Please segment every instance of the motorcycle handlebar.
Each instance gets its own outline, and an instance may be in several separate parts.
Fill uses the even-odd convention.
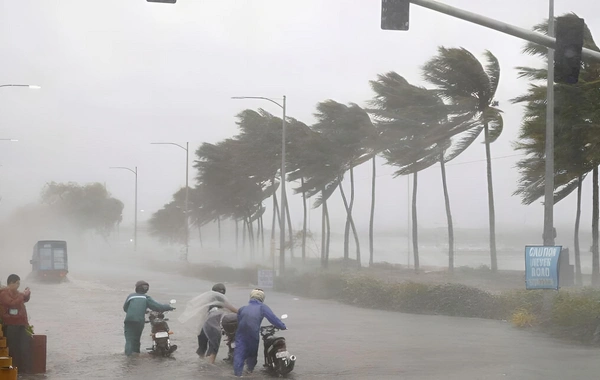
[[[261,332],[264,331],[268,331],[272,330],[273,332],[275,331],[279,331],[283,330],[276,327],[273,325],[269,325],[267,326],[261,326]]]

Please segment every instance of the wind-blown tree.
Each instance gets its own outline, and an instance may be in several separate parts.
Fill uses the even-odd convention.
[[[248,146],[240,141],[233,139],[228,139],[216,145],[204,143],[196,152],[198,158],[194,165],[198,172],[198,188],[202,188],[204,196],[211,202],[203,205],[203,213],[208,218],[220,217],[243,221],[244,231],[248,231],[249,240],[253,235],[253,222],[262,216],[262,203],[269,191],[264,189],[261,182],[254,174],[252,162],[248,160]],[[252,253],[253,246],[250,240]]]
[[[579,233],[581,210],[581,185],[588,172],[592,172],[594,182],[592,232],[593,283],[597,284],[599,280],[598,237],[598,223],[597,172],[600,161],[600,116],[597,105],[600,101],[598,94],[600,75],[600,65],[584,58],[582,65],[579,83],[574,85],[554,84],[555,100],[555,142],[554,203],[559,202],[577,189],[577,206],[574,233],[574,252],[577,284],[582,285]],[[545,184],[545,134],[546,112],[546,86],[547,70],[529,67],[519,67],[519,75],[530,80],[530,85],[526,94],[513,99],[513,103],[522,103],[525,107],[525,113],[518,141],[514,147],[528,156],[517,163],[522,176],[516,194],[521,195],[524,204],[530,204],[543,197]],[[547,60],[547,49],[529,42],[523,51]],[[584,47],[594,50],[598,50],[590,31],[586,26],[584,32]],[[548,24],[546,21],[535,26],[533,30],[547,34]],[[567,14],[566,17],[576,17],[576,14]]]
[[[330,225],[328,207],[328,200],[338,187],[341,176],[345,170],[344,162],[341,156],[335,153],[336,147],[331,141],[321,134],[304,125],[294,130],[293,135],[294,144],[290,145],[288,153],[288,180],[293,181],[300,180],[300,186],[295,188],[296,193],[301,193],[308,197],[318,196],[313,204],[314,208],[322,207],[321,264],[323,268],[327,268],[329,259],[330,233]]]
[[[48,205],[52,211],[61,219],[73,227],[81,233],[91,230],[95,231],[99,235],[106,239],[114,229],[122,220],[122,212],[125,205],[119,200],[112,197],[105,187],[105,186],[99,183],[94,183],[83,185],[79,185],[75,183],[60,183],[52,182],[43,188],[41,195],[41,199],[42,203]]]
[[[273,195],[274,209],[278,208],[275,192],[280,184],[282,125],[282,119],[274,116],[260,108],[258,111],[246,110],[238,115],[238,124],[240,131],[238,139],[248,151],[246,157],[251,165],[261,166],[255,169],[250,167],[262,188],[269,189],[265,194],[269,197]],[[291,145],[293,130],[301,124],[297,120],[287,117],[286,121],[288,133],[287,140],[287,147]],[[289,206],[286,201],[286,221],[288,226],[290,243],[285,245],[290,246],[290,252],[293,257],[293,234]],[[274,237],[274,231],[272,227],[272,240]]]
[[[500,75],[500,68],[497,58],[489,51],[485,52],[486,62],[484,66],[472,53],[463,48],[448,48],[440,47],[437,55],[427,62],[423,68],[423,77],[426,81],[435,86],[438,93],[447,104],[470,110],[473,118],[476,121],[449,155],[448,161],[460,154],[478,138],[483,131],[486,154],[486,162],[489,220],[491,271],[497,271],[497,257],[495,223],[495,213],[493,189],[491,154],[490,144],[494,142],[501,134],[503,127],[503,121],[500,110],[496,107],[498,103],[494,99],[498,87]]]
[[[415,270],[419,270],[417,203],[418,172],[440,162],[442,170],[442,184],[445,197],[448,224],[449,246],[449,269],[453,268],[454,253],[453,248],[453,232],[444,163],[449,159],[443,155],[449,147],[453,136],[463,133],[472,127],[471,116],[459,107],[446,105],[435,91],[411,85],[401,76],[394,72],[378,76],[377,80],[370,82],[375,95],[371,103],[372,107],[369,111],[374,117],[381,134],[380,140],[385,144],[382,153],[388,164],[397,167],[395,176],[413,174],[412,229]]]
[[[352,213],[355,196],[354,167],[371,158],[374,150],[370,147],[376,139],[377,133],[366,111],[355,104],[346,105],[330,100],[318,103],[315,115],[317,122],[311,127],[330,141],[334,150],[332,154],[337,154],[344,164],[342,170],[350,172],[350,198],[349,203],[343,188],[342,181],[344,172],[339,179],[338,185],[347,215],[344,236],[344,260],[349,259],[349,233],[351,228],[355,238],[357,263],[361,267],[360,244]]]

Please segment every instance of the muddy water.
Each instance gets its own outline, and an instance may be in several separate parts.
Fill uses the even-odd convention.
[[[412,315],[357,308],[333,302],[297,298],[286,294],[267,292],[266,302],[277,315],[287,313],[289,330],[279,333],[288,338],[288,350],[298,357],[296,368],[289,377],[295,379],[450,379],[537,379],[596,378],[600,372],[600,351],[565,344],[534,333],[514,329],[505,322],[474,319]],[[28,306],[31,321],[37,333],[48,335],[48,374],[20,377],[28,379],[69,380],[102,379],[234,379],[231,365],[221,361],[225,351],[223,347],[215,365],[210,365],[196,356],[196,339],[193,327],[180,324],[176,319],[187,301],[212,285],[204,281],[139,269],[130,269],[125,265],[109,268],[96,264],[73,269],[69,282],[60,284],[37,284],[25,280],[22,285],[32,287],[32,298]],[[171,359],[155,358],[145,353],[138,357],[128,358],[123,355],[122,303],[138,279],[144,279],[151,283],[150,295],[162,303],[174,297],[180,309],[170,313],[174,343],[180,347]],[[233,303],[239,306],[245,304],[250,288],[229,286],[227,293]],[[259,357],[259,367],[248,378],[271,378],[260,367],[263,359]],[[142,349],[149,346],[150,338],[146,329],[142,339]]]

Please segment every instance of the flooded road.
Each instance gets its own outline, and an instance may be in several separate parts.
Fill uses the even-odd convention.
[[[278,316],[285,313],[290,316],[286,321],[289,330],[279,333],[287,338],[289,351],[298,357],[295,370],[289,377],[293,379],[329,379],[335,376],[344,379],[537,379],[596,378],[600,370],[600,350],[569,345],[532,332],[518,330],[505,322],[475,319],[414,315],[357,308],[329,301],[305,299],[267,290],[266,302]],[[141,269],[131,269],[124,263],[120,267],[110,268],[90,264],[73,270],[69,282],[61,284],[41,284],[22,281],[22,287],[31,286],[32,294],[28,309],[35,332],[48,335],[48,371],[46,375],[20,376],[25,379],[71,380],[96,379],[223,379],[234,378],[232,366],[222,361],[226,349],[223,345],[215,365],[210,365],[196,356],[196,336],[193,328],[179,323],[177,319],[189,299],[211,288],[212,283],[195,279]],[[123,318],[122,304],[139,278],[150,282],[150,295],[161,303],[176,298],[178,309],[170,314],[174,343],[180,347],[171,359],[155,358],[145,353],[136,358],[124,357]],[[236,307],[246,304],[251,287],[229,285],[227,294]],[[271,378],[261,368],[262,360],[260,356],[257,370],[247,378]],[[142,338],[142,350],[150,344],[148,326]]]

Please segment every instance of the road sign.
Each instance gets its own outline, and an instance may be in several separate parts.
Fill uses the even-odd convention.
[[[273,287],[273,283],[274,271],[272,270],[258,270],[258,285],[260,288],[267,289],[272,289]]]
[[[526,289],[553,289],[558,290],[559,286],[559,258],[562,250],[562,246],[525,246],[525,253],[526,287]]]

